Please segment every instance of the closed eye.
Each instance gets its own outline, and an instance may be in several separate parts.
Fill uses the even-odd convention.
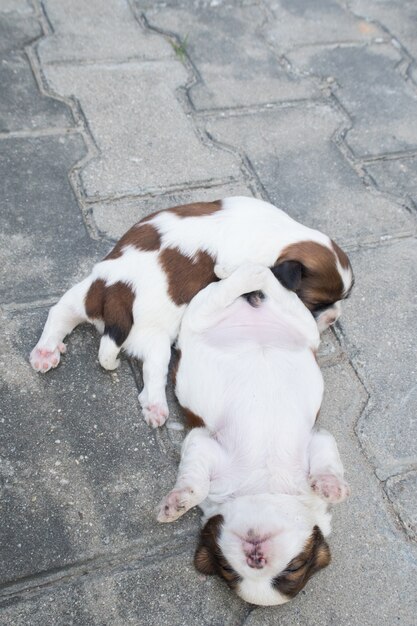
[[[286,576],[284,575],[294,573],[302,569],[306,564],[306,562],[303,562],[299,564],[290,565],[283,571],[281,575]]]
[[[324,311],[334,305],[334,302],[330,302],[326,303],[319,303],[315,305],[313,305],[312,310],[315,313],[320,313]]]

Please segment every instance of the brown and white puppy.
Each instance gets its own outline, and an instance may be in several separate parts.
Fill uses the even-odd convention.
[[[200,425],[188,434],[183,445],[179,470],[175,487],[160,504],[157,514],[159,522],[172,522],[198,504],[203,510],[205,523],[195,557],[196,569],[206,574],[218,574],[247,602],[262,605],[282,604],[296,595],[314,573],[330,562],[330,551],[325,538],[330,532],[330,516],[326,504],[342,501],[349,494],[335,440],[327,431],[315,429],[315,421],[322,401],[323,381],[315,355],[319,342],[319,332],[313,317],[295,293],[286,290],[266,267],[245,263],[224,280],[208,286],[194,297],[183,317],[178,340],[181,355],[176,372],[176,394],[187,415]],[[229,273],[217,268],[219,277]],[[262,297],[246,296],[254,293],[262,293]]]
[[[353,281],[351,266],[345,253],[324,234],[299,224],[281,210],[266,202],[248,197],[232,197],[216,202],[200,203],[171,208],[146,217],[127,232],[103,261],[96,264],[88,277],[67,291],[51,310],[39,341],[30,355],[30,362],[36,371],[45,372],[58,365],[61,353],[65,352],[64,338],[81,322],[92,322],[102,333],[98,360],[105,369],[114,370],[119,364],[118,354],[122,348],[126,353],[143,361],[144,388],[139,397],[146,422],[154,427],[163,425],[168,415],[165,388],[171,346],[177,335],[181,319],[187,305],[196,293],[215,279],[214,263],[236,268],[247,260],[270,267],[281,282],[290,288],[297,284],[296,292],[316,318],[319,328],[323,329],[336,320],[340,313],[340,301],[349,294]]]

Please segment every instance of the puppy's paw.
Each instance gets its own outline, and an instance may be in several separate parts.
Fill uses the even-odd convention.
[[[270,270],[265,266],[253,263],[245,263],[236,270],[233,275],[238,282],[243,293],[247,293],[255,291],[262,291],[266,283],[269,274],[271,274]]]
[[[157,521],[164,523],[172,522],[176,520],[180,517],[194,505],[193,501],[195,497],[194,489],[186,487],[179,490],[173,490],[162,500],[155,510]]]
[[[146,404],[142,405],[142,410],[144,418],[147,424],[153,428],[161,427],[167,419],[169,414],[168,406],[164,403],[155,403],[151,404]]]
[[[345,500],[350,494],[350,487],[346,481],[332,474],[323,474],[310,477],[310,484],[314,492],[320,497],[330,503],[339,503]]]
[[[216,276],[220,279],[224,279],[230,276],[236,268],[237,267],[228,266],[226,265],[216,264],[214,268],[214,272]]]
[[[33,369],[38,372],[45,373],[59,364],[61,354],[65,353],[66,347],[64,343],[61,342],[55,346],[43,346],[38,344],[32,351],[29,358],[30,363]]]

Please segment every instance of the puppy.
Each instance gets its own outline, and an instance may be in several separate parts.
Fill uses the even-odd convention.
[[[315,572],[329,564],[331,554],[325,538],[330,532],[329,502],[342,502],[349,492],[335,440],[327,431],[315,429],[315,421],[322,401],[323,381],[315,356],[319,343],[319,332],[313,317],[295,293],[288,291],[275,278],[270,270],[256,264],[244,264],[224,280],[208,286],[195,296],[184,314],[178,340],[180,358],[176,375],[176,394],[187,415],[200,426],[192,430],[184,441],[178,475],[174,489],[162,501],[157,511],[159,522],[173,522],[196,504],[202,508],[205,522],[195,556],[195,566],[203,574],[218,574],[247,602],[260,605],[282,604],[295,596]],[[261,290],[264,298],[240,296]],[[228,274],[221,268],[216,269],[218,276]]]
[[[90,276],[70,289],[50,311],[42,334],[29,359],[35,371],[44,372],[57,366],[65,347],[63,340],[78,324],[88,321],[94,324],[102,334],[99,351],[99,363],[107,370],[115,369],[119,363],[118,355],[121,349],[130,355],[143,361],[144,387],[139,397],[146,422],[154,427],[163,425],[168,415],[165,388],[171,346],[177,335],[180,322],[186,306],[197,292],[216,279],[213,269],[215,263],[236,267],[246,260],[272,267],[274,274],[290,289],[297,283],[297,294],[314,314],[321,330],[334,322],[340,314],[340,301],[348,295],[353,283],[352,269],[344,252],[324,234],[301,225],[271,204],[253,198],[236,197],[217,202],[201,203],[176,207],[150,215],[131,228],[120,240],[104,260],[95,265]]]

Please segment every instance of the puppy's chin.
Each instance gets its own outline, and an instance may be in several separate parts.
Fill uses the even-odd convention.
[[[270,578],[257,581],[244,579],[236,588],[236,593],[240,598],[249,603],[260,606],[277,606],[287,602],[291,599],[272,587]]]

